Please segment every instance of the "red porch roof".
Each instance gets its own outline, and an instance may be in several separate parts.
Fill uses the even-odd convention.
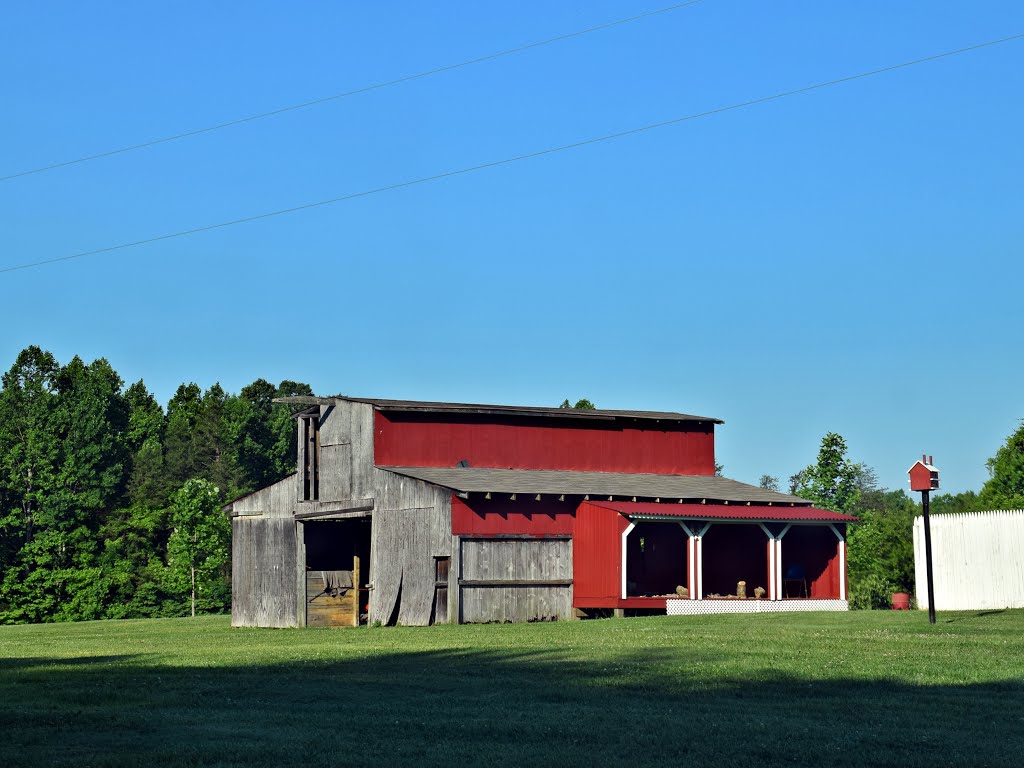
[[[800,507],[737,504],[660,503],[646,502],[592,501],[589,504],[616,511],[627,516],[646,516],[717,520],[758,521],[801,522],[807,521],[848,523],[858,521],[856,517],[808,506]]]

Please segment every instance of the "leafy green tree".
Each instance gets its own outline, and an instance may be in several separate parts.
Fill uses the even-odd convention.
[[[1010,435],[992,458],[987,461],[990,477],[983,487],[979,495],[979,500],[982,509],[1015,509],[1024,508],[1024,422],[1015,432]]]
[[[913,540],[913,521],[919,510],[918,504],[902,490],[890,491],[871,489],[860,497],[852,511],[861,521],[850,526],[848,534],[848,570],[850,585],[851,606],[855,608],[888,608],[894,591],[913,592],[915,579]]]
[[[171,592],[188,602],[192,617],[199,611],[222,611],[229,602],[230,586],[227,581],[231,530],[227,519],[220,509],[219,490],[206,479],[190,479],[173,495],[170,513],[172,531],[167,548],[167,581]]]
[[[859,498],[864,477],[864,467],[850,461],[846,456],[847,448],[845,440],[836,433],[827,433],[822,440],[817,462],[791,477],[791,489],[793,493],[811,501],[824,508],[843,513],[849,513]]]
[[[976,492],[972,491],[967,491],[956,494],[939,494],[930,498],[930,514],[959,514],[977,511],[983,508]]]
[[[571,404],[569,400],[565,399],[558,407],[564,409],[589,410],[596,410],[596,406],[589,399],[583,398],[578,400],[577,400],[575,404]]]
[[[779,479],[773,475],[763,474],[759,479],[759,487],[762,489],[779,492]]]

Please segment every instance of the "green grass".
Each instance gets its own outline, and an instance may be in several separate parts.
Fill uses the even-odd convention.
[[[589,766],[606,764],[768,766],[1017,766],[1024,762],[1024,611],[941,614],[933,628],[919,612],[640,618],[551,624],[333,630],[231,630],[225,617],[0,627],[0,766],[222,765],[226,766],[432,764]]]

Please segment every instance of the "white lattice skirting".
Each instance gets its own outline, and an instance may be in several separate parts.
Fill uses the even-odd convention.
[[[790,599],[777,601],[763,600],[708,600],[666,599],[667,615],[690,615],[736,613],[826,611],[848,611],[848,601],[839,599]]]

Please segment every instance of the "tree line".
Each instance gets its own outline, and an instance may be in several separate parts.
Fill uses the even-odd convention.
[[[0,623],[173,616],[225,610],[230,606],[230,527],[221,507],[224,502],[270,484],[295,471],[295,408],[272,402],[277,397],[313,394],[308,384],[284,380],[276,386],[260,378],[232,395],[216,384],[204,391],[194,383],[181,384],[164,410],[141,380],[127,387],[105,358],[87,364],[78,357],[61,366],[51,353],[33,345],[22,351],[3,377],[0,392]],[[860,518],[847,532],[851,605],[865,608],[886,606],[893,591],[914,591],[912,526],[920,505],[903,491],[880,488],[872,468],[849,459],[844,438],[831,432],[822,441],[817,460],[789,478],[789,491],[824,507]],[[933,497],[933,513],[1024,507],[1024,429],[1021,425],[988,462],[990,478],[980,491]],[[779,491],[779,479],[764,474],[760,486]],[[561,406],[593,410],[593,402],[583,399]]]
[[[295,427],[290,407],[271,402],[276,397],[311,393],[309,385],[286,380],[275,386],[261,378],[231,395],[216,384],[203,392],[194,382],[180,385],[164,410],[141,380],[125,388],[122,380],[105,358],[87,364],[78,357],[61,366],[51,353],[33,345],[22,351],[2,379],[0,394],[0,619],[2,623],[164,616],[223,610],[230,605],[230,528],[220,504],[280,479],[295,470]]]

